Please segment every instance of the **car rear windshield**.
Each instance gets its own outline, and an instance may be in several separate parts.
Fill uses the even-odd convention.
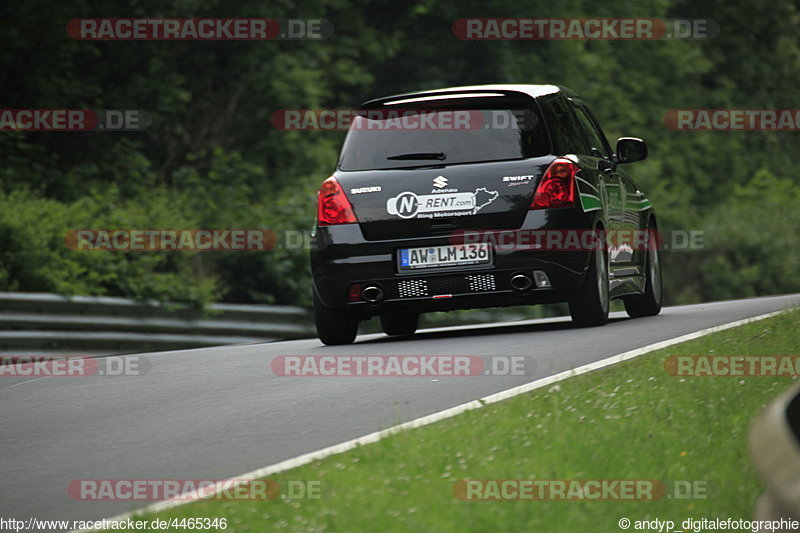
[[[345,171],[408,168],[425,166],[521,159],[549,154],[551,147],[547,131],[537,109],[529,107],[512,109],[421,109],[363,110],[353,119],[344,144],[338,167]]]

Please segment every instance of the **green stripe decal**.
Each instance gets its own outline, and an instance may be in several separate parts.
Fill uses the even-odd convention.
[[[590,194],[584,193],[580,193],[580,198],[582,207],[584,211],[589,211],[601,209],[601,203],[600,199],[596,196]]]
[[[626,209],[641,211],[645,210],[653,206],[651,203],[646,197],[645,199],[633,201],[627,201]]]

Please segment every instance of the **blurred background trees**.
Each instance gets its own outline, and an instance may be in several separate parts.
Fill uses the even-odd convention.
[[[149,253],[70,252],[63,243],[64,233],[72,228],[260,228],[307,231],[313,223],[316,188],[334,169],[343,133],[278,131],[269,124],[270,113],[281,108],[350,108],[371,97],[455,85],[493,83],[554,83],[574,88],[592,106],[612,142],[621,135],[642,136],[650,145],[650,159],[629,169],[658,210],[662,230],[704,230],[706,251],[664,252],[669,304],[800,290],[796,269],[800,263],[799,179],[793,172],[798,133],[674,132],[663,126],[664,113],[672,108],[794,108],[800,80],[800,12],[790,0],[689,1],[685,0],[604,1],[570,0],[563,2],[499,0],[461,2],[364,0],[256,1],[178,0],[168,9],[154,0],[108,0],[100,4],[84,1],[3,3],[0,55],[4,67],[0,80],[3,108],[132,108],[146,110],[154,119],[147,131],[132,133],[1,133],[0,141],[0,290],[116,295],[203,303],[217,301],[304,304],[308,302],[307,250],[279,250],[262,253]],[[334,24],[334,35],[322,41],[109,41],[74,41],[65,33],[66,22],[78,17],[266,17],[325,18]],[[458,17],[612,17],[711,18],[721,26],[717,38],[694,41],[461,41],[450,30]]]

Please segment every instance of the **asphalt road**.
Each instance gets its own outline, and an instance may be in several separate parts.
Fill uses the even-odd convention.
[[[0,377],[0,517],[89,520],[112,516],[144,505],[144,503],[72,501],[65,487],[73,479],[215,479],[231,477],[528,382],[642,346],[717,325],[800,304],[800,294],[667,308],[657,317],[632,320],[617,312],[611,323],[601,328],[577,329],[565,318],[424,331],[408,339],[391,339],[382,335],[361,336],[356,344],[343,347],[323,347],[316,339],[147,354],[147,374],[137,376],[48,377],[42,378]],[[444,378],[296,378],[276,376],[269,365],[274,356],[324,354],[525,356],[527,376],[484,376]]]

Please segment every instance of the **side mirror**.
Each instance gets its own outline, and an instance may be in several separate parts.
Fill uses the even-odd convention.
[[[631,163],[643,160],[647,158],[648,152],[647,145],[642,139],[630,137],[623,137],[618,139],[616,147],[616,159],[617,163]]]

